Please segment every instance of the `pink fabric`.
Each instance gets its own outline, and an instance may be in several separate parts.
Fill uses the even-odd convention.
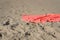
[[[60,20],[60,14],[46,14],[48,15],[44,14],[42,15],[22,15],[22,20],[26,22],[30,22],[41,23],[39,22],[44,23],[48,21],[49,22],[59,22]]]

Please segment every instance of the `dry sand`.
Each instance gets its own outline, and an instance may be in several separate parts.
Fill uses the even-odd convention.
[[[30,14],[28,15],[32,14],[36,15],[34,14],[41,14],[54,13],[60,13],[60,0],[0,0],[0,40],[60,40],[60,22],[52,23],[46,22],[45,24],[39,23],[38,24],[34,23],[28,23],[21,20],[22,13],[23,14]]]

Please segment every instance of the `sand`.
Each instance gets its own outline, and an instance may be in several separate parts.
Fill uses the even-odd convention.
[[[0,40],[60,40],[60,22],[54,22],[56,23],[52,22],[46,22],[45,24],[39,23],[28,23],[21,20],[22,13],[23,14],[30,14],[28,15],[33,14],[31,15],[40,14],[38,15],[42,14],[55,13],[53,14],[60,13],[59,9],[60,11],[60,0],[0,0]]]

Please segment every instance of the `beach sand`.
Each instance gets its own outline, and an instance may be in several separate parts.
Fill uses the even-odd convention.
[[[45,24],[39,23],[30,23],[22,21],[21,17],[23,14],[34,15],[46,14],[50,13],[49,14],[53,13],[54,14],[59,14],[60,12],[60,0],[0,0],[0,40],[60,40],[60,22],[46,22]]]

